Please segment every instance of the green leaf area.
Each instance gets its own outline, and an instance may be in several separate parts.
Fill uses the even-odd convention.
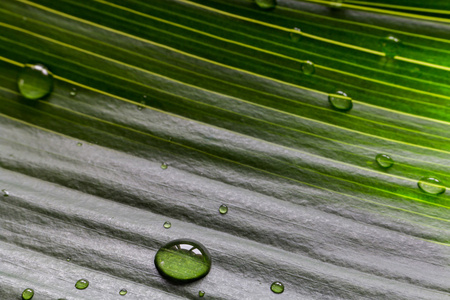
[[[447,1],[380,1],[216,0],[0,0],[0,169],[0,266],[0,299],[19,299],[26,288],[34,289],[34,299],[198,299],[200,290],[205,291],[204,299],[437,299],[450,299],[450,26]],[[169,241],[183,238],[198,241],[212,254],[212,269],[204,279],[186,284],[174,284],[161,277],[154,265],[156,251]],[[17,79],[24,66],[37,63],[46,66],[54,76],[53,91],[41,100],[26,100],[19,92]],[[417,187],[421,178],[431,178],[447,189],[443,194],[428,193]],[[375,157],[381,154],[389,155],[395,163],[387,169],[379,165]],[[277,280],[286,287],[281,295],[273,293],[269,286]],[[79,278],[89,280],[89,288],[80,291],[74,287]],[[341,109],[333,108],[328,95],[340,101]],[[228,206],[228,214],[219,214],[221,204]],[[167,220],[173,224],[169,230],[162,226]],[[129,292],[124,296],[118,295],[121,288]]]

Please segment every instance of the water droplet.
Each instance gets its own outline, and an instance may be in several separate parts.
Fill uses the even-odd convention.
[[[9,192],[5,189],[0,190],[2,191],[4,197],[8,197],[9,196]]]
[[[313,62],[309,61],[305,61],[302,65],[301,67],[302,71],[305,75],[310,75],[314,74],[315,70],[315,66]]]
[[[168,168],[168,164],[164,163],[161,164],[161,169],[166,170]]]
[[[168,279],[178,282],[190,282],[201,278],[207,275],[211,267],[211,258],[209,253],[203,245],[195,241],[187,239],[181,240],[182,239],[172,241],[160,248],[156,254],[155,259],[155,265],[161,275]]]
[[[30,288],[28,288],[24,290],[22,294],[22,299],[27,300],[32,299],[34,295],[34,290]]]
[[[163,225],[163,227],[167,229],[171,228],[171,223],[168,221],[166,221]]]
[[[144,100],[140,102],[142,105],[137,106],[139,111],[140,110],[141,110],[145,108],[144,106],[146,103]],[[146,99],[146,96],[145,97]]]
[[[81,147],[83,144],[80,142],[78,142],[77,145],[79,147]]]
[[[203,297],[205,294],[205,292],[203,291],[199,291],[199,297]]]
[[[437,179],[433,177],[423,177],[418,183],[419,188],[423,191],[429,194],[438,195],[444,193],[446,189],[444,185]]]
[[[70,96],[73,97],[75,97],[77,94],[77,90],[75,87],[71,89],[73,90],[70,92]]]
[[[399,46],[400,44],[400,40],[393,36],[389,36],[385,38],[384,38],[380,41],[382,49],[382,52],[384,52],[386,56],[386,57],[391,58],[395,57],[398,53]]]
[[[295,30],[290,32],[290,37],[293,42],[298,42],[301,38],[302,37],[301,33],[301,29],[296,27],[292,30]]]
[[[273,282],[271,286],[271,291],[278,294],[283,293],[284,289],[284,285],[280,282],[276,281],[277,282]]]
[[[328,99],[333,108],[340,111],[348,111],[352,109],[353,105],[352,100],[351,98],[347,96],[347,94],[341,91],[338,91],[334,94],[329,94]]]
[[[68,262],[72,261],[71,260],[71,257],[69,257],[65,260]]]
[[[386,154],[380,154],[376,155],[376,161],[380,167],[385,168],[389,168],[394,164],[394,160],[388,155]]]
[[[329,6],[333,9],[338,9],[342,8],[343,0],[335,0],[331,2],[330,1]]]
[[[127,290],[126,289],[122,289],[119,291],[119,295],[124,296],[127,294]]]
[[[255,2],[261,9],[265,9],[266,10],[275,8],[276,4],[277,6],[277,1],[275,0],[255,0]]]
[[[89,281],[85,279],[81,279],[76,282],[75,287],[78,289],[86,289],[89,285]]]
[[[226,214],[228,211],[228,207],[225,205],[221,205],[219,208],[219,212],[222,214]]]
[[[50,93],[53,87],[53,76],[49,70],[44,66],[40,64],[33,65],[26,65],[21,71],[18,78],[18,87],[21,94],[26,98],[34,100],[39,99],[45,96]]]

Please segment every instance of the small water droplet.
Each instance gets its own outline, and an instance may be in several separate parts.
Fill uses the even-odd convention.
[[[446,190],[445,186],[437,179],[433,177],[423,177],[418,183],[419,188],[423,191],[429,194],[438,195],[444,193]]]
[[[24,300],[28,300],[33,298],[34,294],[34,290],[30,288],[28,288],[24,290],[22,294],[22,299]]]
[[[382,52],[384,52],[386,56],[386,57],[391,58],[395,57],[398,53],[399,46],[400,44],[400,40],[393,36],[388,36],[388,37],[381,39],[380,43],[381,43]]]
[[[345,1],[341,0],[335,0],[331,2],[330,1],[329,6],[333,9],[338,9],[342,8],[343,2]]]
[[[302,37],[301,33],[301,29],[296,27],[292,30],[295,30],[290,32],[290,37],[293,42],[298,42],[301,38]]]
[[[126,289],[122,289],[119,291],[119,295],[124,296],[127,294],[127,290]]]
[[[305,61],[302,65],[301,67],[302,71],[305,75],[311,75],[315,73],[315,66],[313,62],[309,61]]]
[[[255,0],[255,2],[261,9],[265,9],[266,10],[275,8],[277,4],[277,1],[275,0]]]
[[[0,190],[2,191],[4,197],[8,197],[9,196],[9,192],[5,189]]]
[[[394,160],[388,155],[386,154],[380,154],[376,155],[376,161],[380,167],[385,168],[389,168],[394,164]]]
[[[187,239],[180,239],[169,242],[158,250],[155,257],[155,266],[161,275],[170,280],[177,282],[190,282],[201,278],[205,276],[209,273],[211,266],[211,256],[204,246],[195,241]]]
[[[65,260],[68,262],[72,261],[71,260],[71,257],[69,257]]]
[[[226,214],[228,211],[228,207],[225,205],[221,205],[219,208],[219,212],[222,214]]]
[[[39,99],[45,96],[50,93],[53,87],[53,76],[49,70],[44,66],[40,64],[36,64],[32,65],[25,65],[21,71],[19,75],[17,83],[20,93],[26,98],[34,100]]]
[[[89,281],[85,279],[81,279],[76,282],[75,287],[78,289],[86,289],[89,285]]]
[[[145,108],[145,106],[146,102],[144,100],[139,103],[143,104],[141,105],[136,106],[138,107],[138,110],[141,110]],[[145,97],[146,99],[146,96]]]
[[[352,109],[353,105],[352,99],[351,98],[347,96],[347,94],[341,91],[338,91],[334,94],[329,94],[328,99],[333,108],[340,111],[348,111]]]
[[[168,164],[166,163],[162,163],[161,165],[161,169],[166,170],[168,168]]]
[[[78,142],[77,145],[79,147],[81,147],[83,144],[80,142]]]
[[[284,285],[280,282],[278,281],[271,283],[271,291],[278,294],[283,293],[284,289]]]
[[[70,96],[73,97],[75,97],[77,94],[77,90],[75,87],[71,89],[73,90],[70,92]]]
[[[171,228],[171,223],[168,221],[166,221],[163,225],[163,227],[167,229]]]
[[[205,294],[205,292],[203,291],[199,291],[199,297],[203,297]]]

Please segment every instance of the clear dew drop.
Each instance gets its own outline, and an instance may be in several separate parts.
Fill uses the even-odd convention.
[[[205,293],[205,292],[201,290],[202,291],[199,291],[198,295],[199,293],[199,297],[204,297]]]
[[[315,73],[315,66],[313,62],[309,61],[304,61],[306,62],[302,63],[301,68],[302,72],[306,75],[311,75]]]
[[[126,295],[128,291],[126,289],[122,289],[119,291],[119,295],[124,296]]]
[[[331,1],[329,4],[329,6],[333,9],[338,9],[342,8],[343,2],[345,1],[341,0],[333,0],[335,1]]]
[[[270,289],[271,287],[271,291],[277,294],[279,294],[283,293],[284,289],[284,285],[281,282],[277,281],[272,283]]]
[[[68,262],[70,262],[71,261],[71,257],[67,257],[66,260]]]
[[[33,298],[34,294],[34,290],[30,288],[25,289],[22,293],[22,299],[24,300],[28,300]]]
[[[335,110],[342,111],[348,111],[352,109],[353,105],[353,103],[351,97],[348,97],[347,94],[341,91],[337,91],[335,94],[331,94],[327,97],[331,105]]]
[[[385,154],[377,154],[376,157],[376,161],[380,167],[385,168],[389,168],[393,166],[394,162],[394,161],[389,155]]]
[[[290,37],[293,42],[298,42],[301,38],[302,37],[301,33],[301,29],[296,27],[290,32]]]
[[[4,197],[8,197],[9,196],[9,192],[5,189],[0,190],[2,191]]]
[[[40,64],[36,64],[32,65],[27,65],[22,69],[20,73],[17,81],[18,87],[20,92],[25,98],[35,100],[39,99],[49,94],[53,87],[53,76],[49,70],[44,66]]]
[[[438,195],[444,193],[446,190],[445,186],[441,183],[441,181],[436,178],[432,177],[424,177],[418,182],[418,186],[423,192],[434,195]]]
[[[166,163],[162,163],[160,167],[162,168],[160,169],[166,170],[168,168],[168,164]]]
[[[266,10],[275,8],[277,4],[277,1],[275,0],[255,0],[255,3],[262,9]]]
[[[167,279],[176,282],[191,282],[199,279],[205,276],[209,273],[211,266],[211,256],[204,246],[195,241],[187,239],[180,239],[178,240],[174,240],[161,247],[156,254],[154,262],[157,269],[160,274]]]
[[[77,145],[79,147],[81,147],[83,144],[80,142],[78,142]]]
[[[399,48],[400,44],[400,40],[393,36],[388,36],[388,37],[381,39],[380,44],[381,44],[382,52],[384,52],[387,58],[392,58],[399,54],[398,53]]]
[[[146,103],[144,100],[140,102],[142,104],[137,106],[138,110],[140,110],[140,111],[144,109],[145,107],[144,106]]]
[[[219,208],[220,215],[221,214],[226,214],[228,211],[228,207],[226,205],[222,204]]]
[[[70,92],[70,96],[73,97],[75,97],[77,94],[77,90],[75,87],[71,89],[73,90]]]
[[[75,285],[76,288],[82,290],[82,289],[86,289],[89,285],[89,281],[85,279],[81,279],[77,281]]]
[[[163,227],[167,229],[171,228],[171,222],[167,221],[163,224]]]

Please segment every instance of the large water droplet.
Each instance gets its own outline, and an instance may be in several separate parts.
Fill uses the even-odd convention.
[[[446,189],[444,185],[437,179],[433,177],[423,177],[418,183],[419,188],[423,191],[429,194],[438,195],[444,193]]]
[[[284,290],[284,286],[281,282],[277,281],[271,284],[271,291],[278,294],[282,293]]]
[[[28,300],[33,298],[34,294],[34,290],[30,288],[28,288],[24,290],[22,294],[22,299],[24,300]]]
[[[211,258],[209,252],[199,243],[195,241],[187,239],[178,239],[170,242],[159,249],[155,257],[155,266],[161,275],[170,280],[177,282],[190,282],[201,278],[207,275],[211,267]]]
[[[26,98],[35,100],[43,97],[50,93],[53,87],[53,76],[49,70],[44,66],[40,64],[33,65],[27,65],[22,69],[20,73],[17,81],[19,90],[22,95]]]
[[[119,291],[119,295],[124,296],[127,294],[127,290],[126,289],[122,289]]]
[[[277,1],[275,0],[255,0],[255,3],[262,9],[273,9],[277,5]]]
[[[388,37],[381,39],[380,44],[381,42],[382,52],[384,52],[386,56],[386,57],[391,58],[395,57],[398,53],[399,46],[400,44],[400,40],[393,36],[388,36]]]
[[[2,191],[4,197],[8,197],[9,196],[9,192],[5,189],[0,190]]]
[[[219,208],[219,212],[222,214],[226,214],[228,211],[228,207],[225,205],[221,205]]]
[[[85,279],[81,279],[76,282],[75,287],[78,289],[86,289],[89,285],[89,281]]]
[[[341,91],[338,91],[334,94],[329,94],[328,99],[333,108],[340,111],[348,111],[352,109],[353,105],[352,99],[351,98],[347,96],[347,94]]]
[[[386,154],[380,154],[376,155],[376,161],[380,167],[385,168],[389,168],[394,164],[394,160],[388,155]]]
[[[302,65],[301,67],[302,71],[305,75],[310,75],[314,74],[315,70],[315,66],[313,62],[309,61],[305,61]]]
[[[163,225],[163,227],[167,229],[171,228],[171,223],[168,221],[166,221]]]
[[[203,297],[205,294],[205,292],[201,290],[200,292],[199,290],[199,297]]]
[[[295,30],[290,32],[290,37],[293,42],[298,42],[301,38],[302,37],[301,33],[301,29],[296,27],[292,30]]]

